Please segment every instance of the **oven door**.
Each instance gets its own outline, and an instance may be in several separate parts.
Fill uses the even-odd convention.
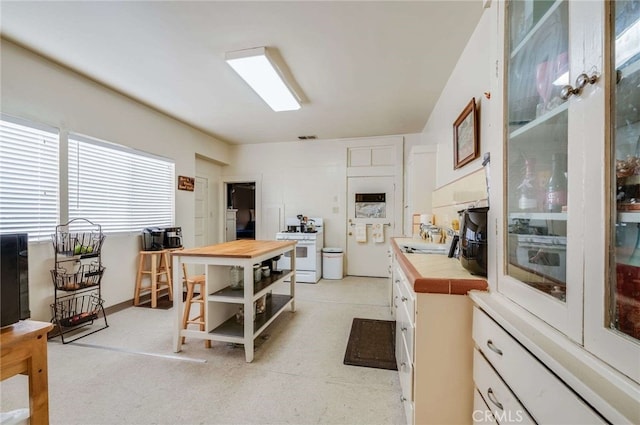
[[[295,248],[296,258],[296,270],[307,270],[316,271],[316,256],[315,241],[306,241],[298,240]],[[291,269],[291,252],[289,251],[282,256],[277,265],[278,269]]]

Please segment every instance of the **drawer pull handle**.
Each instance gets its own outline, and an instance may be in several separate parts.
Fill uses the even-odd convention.
[[[486,342],[487,347],[499,355],[503,355],[503,352],[493,344],[492,340],[487,340],[487,344]]]
[[[402,296],[401,298],[402,302],[405,302],[409,299],[406,297]]]
[[[408,400],[403,396],[401,394],[400,399],[401,400],[399,401],[404,402]]]
[[[493,388],[488,388],[487,392],[487,396],[488,398],[498,409],[503,410],[503,405],[497,399],[492,389]]]
[[[406,327],[402,327],[401,330],[401,332],[406,332],[407,330],[407,328]]]

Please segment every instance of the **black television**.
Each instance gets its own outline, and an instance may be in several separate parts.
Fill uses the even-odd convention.
[[[27,233],[15,233],[13,234],[0,234],[0,313],[1,319],[0,327],[6,327],[18,322],[18,321],[30,318],[29,299],[28,256],[28,237]]]

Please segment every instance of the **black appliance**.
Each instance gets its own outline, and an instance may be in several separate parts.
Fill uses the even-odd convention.
[[[165,249],[182,248],[182,236],[181,227],[168,227],[163,229],[165,233],[164,234],[164,239],[163,244]]]
[[[18,321],[30,318],[29,301],[28,256],[28,237],[27,233],[18,233],[16,234],[0,234],[0,312],[1,320],[0,327],[8,326],[18,322]]]
[[[165,230],[157,227],[150,228],[145,228],[142,233],[142,251],[156,251],[165,249],[164,245],[165,239]]]
[[[477,208],[468,208],[462,212],[462,220],[459,239],[459,257],[462,266],[474,275],[487,276],[487,239],[488,235],[487,222],[487,213],[490,207],[479,207]]]

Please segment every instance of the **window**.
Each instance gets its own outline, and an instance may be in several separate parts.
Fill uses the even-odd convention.
[[[73,134],[69,134],[69,219],[84,218],[102,226],[102,231],[106,233],[123,232],[138,232],[147,227],[164,227],[173,225],[174,195],[174,165],[172,161],[125,147]]]
[[[58,206],[59,184],[58,158],[59,146],[57,129],[2,115],[0,119],[0,233],[29,233],[29,241],[45,240],[50,239],[58,222]]]

